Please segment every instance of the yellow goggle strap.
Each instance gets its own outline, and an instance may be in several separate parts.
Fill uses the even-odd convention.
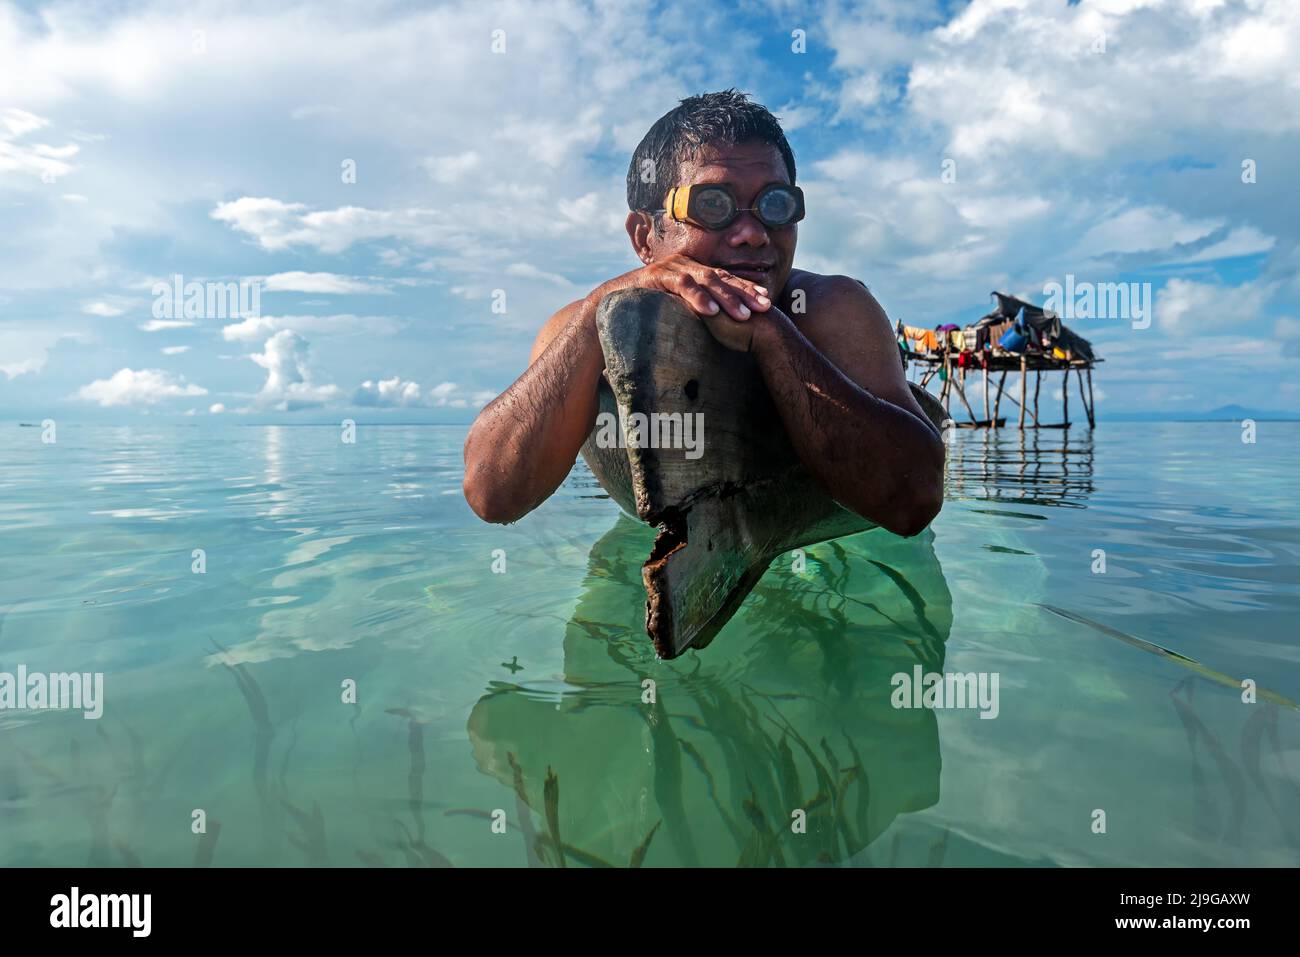
[[[689,210],[689,202],[691,186],[671,187],[665,201],[665,209],[668,215],[672,220],[680,222],[688,222]]]

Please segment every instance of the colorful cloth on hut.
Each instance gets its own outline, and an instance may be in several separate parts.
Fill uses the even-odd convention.
[[[902,330],[904,338],[910,343],[915,343],[914,351],[926,353],[938,352],[939,342],[935,332],[931,330],[903,325]]]

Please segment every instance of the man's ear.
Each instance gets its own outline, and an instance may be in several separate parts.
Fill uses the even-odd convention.
[[[629,236],[634,252],[643,263],[648,264],[653,261],[653,255],[650,248],[649,241],[653,231],[653,223],[651,215],[646,213],[633,211],[629,213],[625,222],[625,228]]]

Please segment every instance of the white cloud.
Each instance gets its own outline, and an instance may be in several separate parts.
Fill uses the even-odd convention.
[[[49,350],[63,340],[86,341],[86,337],[77,332],[60,332],[43,325],[5,325],[0,325],[0,373],[10,380],[22,375],[40,373],[48,361]]]
[[[388,379],[376,381],[366,380],[354,392],[352,400],[355,405],[374,407],[410,407],[422,404],[420,387],[417,382],[401,380],[399,376]]]
[[[273,317],[250,316],[237,323],[222,327],[222,338],[227,341],[257,341],[262,339],[273,330]]]
[[[443,382],[428,391],[426,401],[431,405],[438,407],[461,408],[479,408],[496,397],[496,393],[491,391],[477,391],[467,394],[457,383]]]
[[[1225,6],[1209,17],[1186,4],[1162,3],[1156,16],[1148,2],[1067,5],[1049,0],[974,0],[950,23],[932,33],[912,66],[907,93],[919,119],[948,128],[950,149],[964,156],[992,159],[1019,149],[1088,158],[1178,140],[1187,129],[1270,134],[1300,129],[1300,88],[1293,65],[1300,52],[1300,6],[1285,0]],[[843,47],[852,39],[831,34],[831,43]],[[1104,53],[1094,49],[1098,36],[1106,39]]]
[[[421,161],[421,165],[435,181],[444,184],[451,184],[460,182],[482,165],[482,158],[476,150],[469,150],[459,154],[444,156],[429,156]]]
[[[364,333],[374,336],[391,334],[400,327],[400,323],[391,316],[359,316],[352,314],[319,315],[306,314],[302,315],[267,316],[251,316],[221,328],[224,341],[239,341],[252,342],[261,340],[273,333],[286,329],[302,333],[324,334],[351,333]]]
[[[313,247],[323,253],[340,253],[356,243],[377,239],[398,238],[425,245],[431,245],[450,236],[451,231],[435,210],[413,207],[389,211],[346,206],[330,210],[309,211],[305,204],[284,202],[270,197],[246,197],[218,204],[210,216],[252,237],[267,251],[279,251],[299,246]]]
[[[82,312],[88,314],[103,317],[114,317],[122,315],[126,310],[123,308],[116,306],[104,301],[95,301],[87,303],[82,306]]]
[[[256,398],[256,402],[260,407],[282,411],[291,411],[319,406],[338,397],[341,393],[336,385],[316,385],[309,363],[309,343],[294,331],[285,329],[277,332],[266,341],[262,353],[250,355],[251,360],[267,371],[267,379]]]
[[[31,356],[18,360],[11,360],[0,364],[0,373],[4,374],[7,379],[13,379],[21,375],[38,372],[45,366],[46,356],[43,351],[39,356]]]
[[[820,110],[815,106],[804,106],[792,102],[772,111],[778,118],[783,130],[787,135],[816,122],[821,118]]]
[[[910,157],[900,157],[877,153],[870,153],[857,149],[843,149],[811,165],[816,173],[829,179],[852,184],[866,181],[876,187],[886,187],[912,180],[919,180],[922,176],[921,166]],[[933,178],[937,176],[940,166],[936,163],[930,172]]]
[[[197,59],[188,49],[190,18],[150,1],[104,11],[66,4],[34,17],[0,6],[0,104],[20,104],[31,113],[4,112],[0,138],[26,151],[24,174],[0,176],[16,196],[14,235],[25,238],[0,259],[0,291],[59,289],[59,296],[4,305],[6,314],[51,314],[50,323],[83,321],[78,294],[127,311],[121,323],[97,323],[110,349],[135,349],[114,365],[152,366],[158,341],[199,341],[188,333],[143,340],[131,275],[171,273],[166,237],[192,237],[222,263],[243,257],[244,271],[387,285],[402,296],[396,280],[364,276],[408,267],[440,281],[427,297],[382,311],[418,315],[394,342],[323,343],[316,334],[368,332],[371,322],[278,316],[222,333],[254,349],[286,328],[322,346],[320,381],[356,384],[355,369],[416,371],[409,358],[436,342],[436,363],[419,380],[513,378],[529,332],[561,303],[564,276],[590,286],[635,264],[620,226],[626,155],[654,119],[689,92],[737,83],[789,118],[810,203],[796,262],[806,268],[861,275],[894,318],[931,326],[963,303],[978,316],[990,288],[1033,291],[1043,276],[1102,271],[1070,252],[1086,233],[1101,254],[1197,265],[1251,252],[1278,237],[1261,274],[1286,282],[1294,176],[1287,163],[1299,126],[1296,6],[1268,0],[1235,3],[1036,0],[805,5],[779,0],[745,6],[745,30],[734,30],[735,10],[708,11],[657,60],[643,58],[644,36],[686,9],[674,0],[653,6],[574,1],[527,11],[511,2],[386,8],[383,18],[346,6],[326,16],[233,0],[208,22],[208,53]],[[809,43],[834,54],[776,76],[738,55],[747,37],[774,36],[782,21],[807,27]],[[21,375],[23,395],[40,396],[45,351],[24,344],[0,352],[5,371]],[[152,148],[198,122],[248,136],[212,136],[198,152]],[[496,25],[510,29],[510,56],[492,57],[485,43],[445,43],[446,37],[486,36]],[[508,285],[511,312],[488,323],[480,297]],[[70,170],[66,180],[48,189],[31,173],[52,157]],[[278,130],[276,162],[260,163],[245,143]],[[1168,293],[1165,314],[1187,329],[1197,306]],[[1259,186],[1240,185],[1238,164],[1245,155],[1259,159]],[[360,159],[360,185],[340,184],[338,160]],[[80,144],[81,153],[60,158],[31,152],[39,144]],[[1085,51],[1094,26],[1106,30],[1109,50],[1099,58]],[[958,182],[939,189],[939,164],[958,157]],[[1153,221],[1097,225],[1136,209],[1153,210]],[[288,290],[279,312],[309,308]],[[218,212],[206,234],[186,219]],[[194,378],[216,358],[196,348]],[[1187,243],[1179,226],[1215,228]],[[95,199],[85,204],[59,199],[67,189]],[[474,399],[462,389],[441,397],[447,403]],[[120,302],[98,291],[114,288],[134,295]],[[1181,271],[1209,284],[1211,269]],[[99,371],[57,386],[64,393]]]
[[[178,346],[173,346],[163,347],[161,350],[162,354],[167,355],[173,355],[182,354],[188,351],[191,347],[187,345],[180,345]]]
[[[888,91],[882,87],[879,77],[875,73],[868,72],[859,74],[845,81],[841,88],[841,115],[850,112],[869,109],[879,104],[886,96]]]
[[[1300,320],[1288,317],[1282,317],[1276,321],[1274,329],[1274,336],[1279,339],[1289,340],[1300,339]]]
[[[365,281],[356,278],[325,272],[292,271],[271,275],[262,280],[262,289],[266,292],[280,292],[289,291],[309,293],[331,294],[385,293],[389,291],[385,284]]]
[[[185,378],[157,369],[132,370],[124,367],[108,379],[96,380],[78,390],[74,397],[84,401],[93,401],[104,407],[137,404],[154,404],[163,399],[186,396],[198,396],[207,394],[207,390],[195,384],[186,383]]]
[[[443,382],[429,390],[429,399],[436,405],[444,405],[459,391],[459,387],[455,383],[447,382]]]
[[[601,139],[602,129],[599,121],[600,109],[592,105],[577,116],[552,120],[543,119],[536,116],[525,118],[518,115],[506,116],[496,136],[505,142],[522,148],[528,157],[553,168],[559,168],[569,163],[575,153],[584,152],[594,146]]]
[[[158,319],[145,322],[138,327],[141,331],[148,332],[155,332],[171,330],[183,328],[193,327],[195,323],[183,320],[156,320]]]
[[[0,125],[4,126],[6,134],[11,137],[18,137],[48,125],[48,121],[31,113],[15,108],[0,109]]]
[[[208,410],[210,414],[220,414],[225,412],[227,407],[222,403],[213,403]]]
[[[45,183],[51,183],[72,171],[73,167],[68,161],[79,152],[80,147],[74,144],[57,147],[42,143],[30,143],[18,142],[28,134],[48,125],[48,120],[17,108],[0,108],[0,172],[15,172],[32,176]]]
[[[566,289],[571,288],[575,285],[564,276],[554,273],[544,271],[529,263],[519,262],[508,265],[506,274],[516,277],[541,281]]]
[[[1108,254],[1163,250],[1176,245],[1192,243],[1209,235],[1223,225],[1221,221],[1209,220],[1189,221],[1176,212],[1156,205],[1129,209],[1110,217],[1088,230],[1075,246],[1074,254],[1083,257],[1094,257]]]
[[[1275,239],[1250,226],[1231,229],[1225,238],[1206,247],[1188,258],[1179,260],[1186,263],[1207,262],[1230,258],[1260,254],[1271,250],[1275,244]]]
[[[1263,282],[1248,282],[1238,286],[1225,286],[1173,277],[1156,294],[1155,312],[1156,322],[1161,328],[1172,331],[1222,329],[1226,330],[1258,318],[1271,291]],[[1252,349],[1258,349],[1257,343],[1246,343]]]

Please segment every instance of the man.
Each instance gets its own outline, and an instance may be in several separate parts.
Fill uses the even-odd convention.
[[[610,280],[554,314],[538,334],[526,372],[479,414],[466,440],[464,493],[472,509],[486,521],[509,524],[540,505],[564,480],[595,423],[604,360],[594,318],[602,297],[633,286],[677,295],[697,314],[727,317],[712,332],[725,347],[751,352],[799,457],[834,500],[899,536],[917,535],[941,508],[944,443],[909,391],[890,321],[866,287],[849,277],[819,275],[792,267],[803,196],[795,187],[795,159],[777,120],[762,106],[733,90],[688,98],[654,124],[635,151],[626,181],[630,208],[625,228],[642,267]]]

